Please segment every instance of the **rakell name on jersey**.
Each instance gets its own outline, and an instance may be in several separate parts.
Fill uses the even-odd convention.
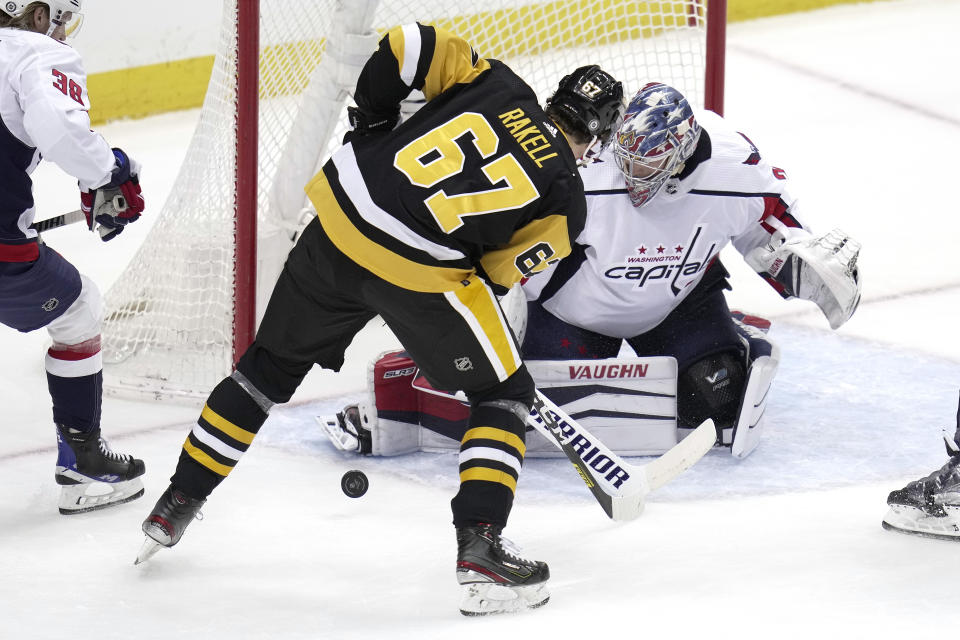
[[[581,365],[569,367],[570,379],[598,379],[631,378],[646,377],[649,364],[620,365],[612,364],[610,365],[599,365],[587,366]]]
[[[502,113],[498,117],[531,159],[540,167],[545,160],[557,156],[551,145],[541,131],[532,122],[530,118],[526,117],[522,109],[517,108],[508,112]]]

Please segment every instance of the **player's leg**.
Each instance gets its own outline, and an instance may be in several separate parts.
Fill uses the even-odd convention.
[[[890,507],[882,522],[885,529],[927,537],[960,541],[960,405],[958,405],[956,431],[952,438],[945,433],[944,437],[948,460],[940,469],[889,494],[887,502]]]
[[[718,431],[718,439],[728,445],[732,442],[732,431],[739,411],[741,394],[746,380],[746,351],[723,295],[726,273],[722,266],[715,265],[684,301],[655,328],[627,341],[638,355],[666,355],[676,357],[678,368],[677,395],[678,428],[693,429],[708,418],[713,419]]]
[[[349,279],[353,271],[343,269],[346,258],[326,245],[318,223],[309,224],[297,245],[291,252],[275,286],[254,342],[241,357],[236,370],[213,389],[196,423],[184,442],[171,483],[143,524],[145,534],[162,547],[175,545],[210,493],[229,475],[249,447],[265,421],[272,405],[287,402],[315,363],[335,371],[342,367],[344,352],[354,336],[375,314],[344,292],[343,287],[360,289],[359,283]]]
[[[458,543],[457,578],[466,590],[460,609],[467,616],[518,610],[543,605],[549,597],[545,585],[550,573],[545,563],[523,559],[501,536],[511,509],[525,451],[525,426],[535,392],[534,384],[520,358],[517,345],[493,293],[479,278],[474,277],[462,288],[446,294],[389,293],[388,287],[376,292],[382,316],[435,388],[447,390],[463,389],[470,402],[470,414],[460,450],[460,489],[451,502]]]
[[[130,456],[113,452],[101,436],[102,360],[100,349],[100,329],[102,317],[102,299],[95,284],[53,250],[41,245],[38,259],[31,264],[3,265],[0,321],[22,331],[31,331],[45,326],[53,342],[46,355],[45,364],[58,442],[55,478],[60,488],[59,509],[62,514],[76,514],[130,501],[144,494],[140,477],[144,472],[144,462]]]
[[[569,360],[617,357],[622,343],[621,339],[608,337],[567,323],[543,308],[539,301],[529,301],[527,305],[527,327],[521,349],[524,360]]]

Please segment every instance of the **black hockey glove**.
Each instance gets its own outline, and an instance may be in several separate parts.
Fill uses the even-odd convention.
[[[345,133],[343,140],[344,144],[369,135],[389,132],[396,126],[399,120],[399,114],[384,115],[366,113],[357,107],[351,106],[348,110],[348,118],[351,130]]]

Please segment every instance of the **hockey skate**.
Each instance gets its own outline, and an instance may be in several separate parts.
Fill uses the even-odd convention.
[[[919,480],[908,483],[905,487],[890,493],[887,502],[890,508],[881,525],[886,529],[927,537],[960,541],[960,447],[955,439],[944,436],[947,452],[950,457],[947,463],[938,470]]]
[[[57,424],[58,450],[55,477],[57,484],[62,487],[58,505],[60,513],[65,515],[83,513],[131,501],[143,495],[144,491],[142,482],[139,478],[145,471],[144,462],[129,455],[114,453],[100,436],[100,428],[90,432],[82,432]]]
[[[960,404],[958,404],[956,432],[952,440],[945,431],[944,438],[949,460],[944,466],[922,479],[908,483],[904,488],[889,493],[887,503],[891,507],[881,523],[885,529],[937,539],[960,540]]]
[[[543,562],[524,559],[513,545],[500,535],[501,528],[490,524],[481,524],[471,527],[457,528],[458,554],[456,573],[459,584],[464,585],[464,593],[460,606],[461,614],[469,616],[476,616],[520,611],[545,605],[550,597],[545,585],[549,578],[549,567]]]
[[[187,526],[195,519],[203,519],[200,510],[205,501],[190,498],[170,485],[159,499],[151,513],[142,524],[142,529],[147,537],[143,544],[134,564],[139,564],[149,559],[162,547],[168,548],[177,544],[181,538]]]
[[[340,450],[368,455],[372,452],[372,438],[371,431],[363,426],[358,405],[353,404],[344,408],[343,412],[339,412],[334,416],[318,416],[316,419],[333,444]]]

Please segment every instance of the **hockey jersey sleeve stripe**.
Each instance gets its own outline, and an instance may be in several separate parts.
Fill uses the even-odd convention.
[[[693,189],[688,193],[692,194],[725,197],[752,198],[762,198],[764,202],[764,209],[759,221],[769,233],[773,233],[776,229],[765,222],[771,216],[790,228],[804,228],[802,224],[789,212],[789,206],[782,198],[782,194],[776,193],[763,193]]]
[[[424,78],[422,91],[428,101],[454,86],[471,82],[482,73],[490,68],[489,62],[477,56],[470,45],[464,40],[445,30],[433,27],[435,43],[427,72]]]
[[[520,368],[522,362],[513,336],[492,291],[478,276],[473,275],[467,285],[443,294],[451,305],[465,320],[501,381],[505,380]]]
[[[761,224],[767,232],[773,234],[777,229],[767,221],[771,218],[778,220],[786,226],[792,228],[803,228],[801,224],[792,215],[789,211],[788,205],[778,196],[768,196],[763,199],[765,205],[763,214],[760,219]]]
[[[400,70],[400,78],[407,86],[413,88],[420,62],[422,45],[420,34],[421,26],[416,23],[403,25],[398,31],[393,31],[394,36],[389,39],[391,50],[398,61]]]
[[[534,220],[516,231],[507,246],[486,252],[479,262],[492,281],[508,289],[524,278],[544,270],[550,264],[567,256],[571,253],[570,235],[565,216],[557,214]]]

